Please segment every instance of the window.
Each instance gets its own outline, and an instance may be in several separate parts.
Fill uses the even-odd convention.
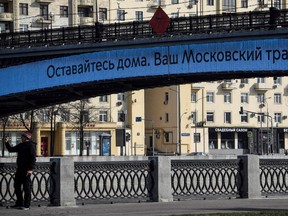
[[[244,78],[240,80],[241,84],[248,84],[248,78]]]
[[[196,0],[189,0],[188,3],[189,1],[189,6],[196,5]]]
[[[257,118],[258,123],[265,123],[265,118],[264,113],[258,113]]]
[[[80,118],[81,118],[80,122],[89,122],[89,112],[85,110],[84,110],[80,112],[80,116],[81,114]]]
[[[99,114],[99,121],[102,122],[107,122],[107,111],[100,111]]]
[[[281,77],[274,77],[273,81],[274,79],[274,84],[277,85],[281,85]]]
[[[281,9],[281,0],[274,0],[274,4],[273,7],[275,7],[279,9]]]
[[[49,117],[50,115],[49,110],[48,110],[43,109],[39,111],[39,120],[42,122],[49,122],[50,118]]]
[[[257,102],[260,103],[264,103],[264,94],[262,93],[258,93],[257,96]]]
[[[231,103],[232,99],[231,98],[231,93],[224,93],[224,103]]]
[[[6,3],[0,3],[0,13],[3,13],[8,12],[8,4]]]
[[[123,110],[119,111],[118,112],[118,122],[125,122],[125,114]]]
[[[264,7],[264,0],[258,0],[258,3],[259,7]]]
[[[265,78],[261,77],[258,77],[257,79],[257,83],[265,83]]]
[[[231,123],[231,112],[224,112],[224,123],[232,124]]]
[[[282,117],[281,113],[274,113],[274,122],[277,123],[281,123]]]
[[[42,4],[40,4],[40,16],[41,16],[46,20],[48,20],[49,19],[48,14],[48,5]]]
[[[206,101],[212,103],[214,102],[214,92],[207,92],[206,97]]]
[[[244,113],[240,115],[241,119],[241,123],[248,123],[248,113],[244,112]]]
[[[117,100],[120,101],[124,101],[124,93],[118,93],[117,96]]]
[[[70,112],[67,110],[61,110],[60,115],[60,120],[63,122],[69,122],[70,120]]]
[[[214,0],[207,0],[207,5],[212,6],[214,5]]]
[[[236,0],[223,0],[222,3],[222,8],[223,12],[236,12]]]
[[[174,12],[172,13],[171,14],[171,18],[178,18],[179,17],[179,13],[178,12]]]
[[[125,14],[126,14],[125,10],[119,10],[118,8],[117,13],[117,20],[120,21],[125,21]]]
[[[24,3],[20,3],[19,6],[19,14],[22,15],[28,15],[28,4]]]
[[[169,122],[169,113],[165,113],[165,121],[166,123]]]
[[[178,4],[179,2],[179,0],[171,0],[171,4]]]
[[[197,93],[195,92],[191,92],[191,102],[196,102],[197,100]]]
[[[29,24],[20,24],[19,27],[20,31],[25,32],[23,31],[28,31],[29,26],[27,25]]]
[[[206,116],[207,122],[214,122],[214,113],[212,112],[207,112]]]
[[[78,7],[78,13],[79,17],[93,17],[93,7]]]
[[[248,8],[248,0],[241,0],[241,7],[244,8]]]
[[[165,105],[168,104],[169,98],[169,93],[167,92],[165,92],[164,99],[164,103]]]
[[[135,12],[136,20],[137,21],[143,21],[143,11],[137,11]]]
[[[106,95],[102,95],[104,96],[100,96],[99,99],[100,102],[108,102],[108,96]]]
[[[248,95],[250,94],[246,93],[241,93],[241,103],[248,103],[248,100],[249,96]]]
[[[196,112],[192,112],[193,122],[193,124],[196,124],[197,120],[197,117]]]
[[[274,96],[274,104],[281,104],[281,94],[277,93],[275,93]]]
[[[68,6],[60,6],[60,17],[68,17]]]
[[[107,8],[99,8],[99,19],[103,21],[107,20]]]

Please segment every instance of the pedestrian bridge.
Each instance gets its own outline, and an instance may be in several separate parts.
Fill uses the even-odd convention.
[[[179,84],[228,79],[273,76],[284,76],[288,74],[287,67],[288,57],[287,16],[281,25],[269,25],[264,23],[261,27],[236,29],[231,27],[222,31],[212,31],[213,27],[204,32],[192,33],[180,31],[173,31],[163,36],[153,35],[142,38],[134,37],[130,40],[116,40],[117,36],[112,40],[103,40],[99,43],[81,43],[65,45],[65,43],[49,44],[49,40],[42,42],[42,46],[32,47],[15,46],[14,36],[11,45],[1,50],[2,67],[0,71],[1,88],[0,86],[0,116],[5,116],[29,110],[80,99],[126,91]],[[26,58],[26,62],[3,66],[4,58],[17,60]],[[29,35],[29,44],[33,42]],[[52,43],[55,37],[51,37]],[[212,21],[210,16],[210,27]],[[50,32],[55,36],[55,32]]]

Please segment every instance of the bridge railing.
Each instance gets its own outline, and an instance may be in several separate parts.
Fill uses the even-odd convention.
[[[43,29],[35,31],[0,33],[0,48],[14,47],[41,46],[47,46],[82,43],[101,42],[116,40],[129,40],[157,36],[149,24],[149,21],[145,21],[141,22],[133,22],[106,24],[97,23],[93,26],[89,26],[67,27],[51,29]],[[231,13],[219,15],[213,15],[190,17],[175,18],[171,19],[170,25],[165,34],[160,36],[183,34],[193,34],[210,33],[222,31],[237,31],[251,29],[270,29],[276,27],[288,27],[288,10],[281,10],[275,18],[271,11],[260,11],[240,13]]]
[[[279,158],[264,158],[254,155],[242,155],[237,157],[219,159],[207,158],[171,157],[165,156],[153,157],[129,158],[125,160],[121,159],[102,158],[97,162],[97,158],[93,158],[88,161],[74,162],[74,158],[51,158],[49,162],[44,162],[38,163],[32,177],[33,186],[32,193],[32,201],[33,205],[42,204],[62,205],[86,203],[136,202],[155,202],[179,200],[194,199],[242,198],[258,198],[272,196],[288,196],[288,159],[283,157]],[[15,202],[14,183],[14,176],[16,169],[16,165],[11,163],[0,163],[0,206]]]
[[[48,161],[47,163],[41,162],[42,163],[37,163],[31,179],[33,185],[32,190],[32,202],[40,205],[42,203],[47,204],[50,200],[50,190],[52,186],[50,179],[50,164]],[[0,163],[0,206],[6,203],[16,202],[16,197],[14,191],[14,181],[16,169],[16,163]]]
[[[125,200],[150,201],[151,197],[151,192],[153,185],[153,180],[150,169],[150,164],[148,160],[144,161],[134,161],[102,162],[93,163],[91,162],[75,162],[75,172],[74,170],[76,200],[80,202],[92,200],[95,202],[121,202],[121,200]]]
[[[286,194],[288,193],[288,160],[280,159],[261,159],[260,162],[260,177],[261,193],[265,196],[277,195]]]

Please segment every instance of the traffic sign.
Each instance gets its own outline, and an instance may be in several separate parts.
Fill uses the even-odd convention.
[[[157,34],[163,34],[167,29],[170,24],[170,18],[168,16],[160,6],[159,6],[151,19],[149,23],[150,25]]]

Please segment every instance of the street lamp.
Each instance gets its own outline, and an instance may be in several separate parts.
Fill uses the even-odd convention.
[[[125,129],[125,133],[126,135],[126,130],[128,123],[127,111],[128,109],[127,98],[130,97],[131,97],[131,101],[132,100],[132,96],[136,93],[134,92],[127,94],[124,99],[126,111],[124,125],[125,123],[124,127]],[[130,140],[129,140],[131,144],[130,147],[130,151],[131,155],[133,154],[132,151],[133,151],[132,147],[133,149],[132,145],[133,141],[133,136],[131,136]],[[125,144],[125,155],[127,155],[127,149]],[[131,132],[129,133],[132,133],[132,127],[129,128],[131,128],[130,130]],[[129,148],[128,150],[128,155],[129,153]],[[131,139],[132,137],[132,141]]]
[[[195,152],[197,152],[197,144],[198,138],[200,142],[200,136],[197,136],[197,119],[196,110],[197,102],[208,97],[209,96],[204,96],[206,97],[202,97],[196,100],[195,101],[195,107],[194,116],[195,114],[194,119],[195,129],[194,138],[195,148]]]
[[[244,108],[242,107],[240,107],[240,109],[239,114],[242,115],[244,114],[244,112],[248,113],[257,114],[255,115],[266,116],[267,118],[267,122],[269,117],[271,124],[271,132],[272,130],[271,136],[271,140],[270,145],[273,145],[273,139],[274,141],[273,132],[273,120],[272,116],[269,115],[264,113],[258,113],[242,109]],[[262,122],[262,119],[261,120]],[[269,134],[268,135],[269,137]],[[261,138],[262,140],[262,137]],[[262,149],[261,150],[262,152]]]
[[[178,129],[177,138],[177,142],[178,140],[176,147],[176,154],[181,155],[181,128],[180,130],[181,124],[181,108],[180,91],[180,87],[181,86],[177,85],[177,89],[175,90],[171,88],[168,89],[177,93],[176,104],[177,102],[177,131]]]
[[[53,36],[53,32],[52,34],[53,25],[52,27],[54,15],[51,11],[49,14],[49,17],[51,21],[51,42],[53,38],[52,39]]]
[[[271,98],[272,97],[267,97],[266,99],[265,97],[260,105],[262,111],[262,108],[266,106],[267,122],[267,145],[264,147],[266,148],[264,148],[263,143],[262,125],[262,118],[261,121],[261,137],[262,149],[264,149],[264,151],[264,152],[269,153],[269,147],[270,143],[269,136],[269,120],[268,115],[269,117],[268,105],[267,100]]]

